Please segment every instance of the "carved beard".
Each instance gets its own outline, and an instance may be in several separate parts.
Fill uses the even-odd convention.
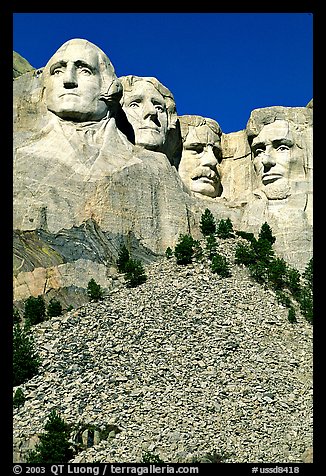
[[[289,181],[283,177],[283,178],[277,180],[263,187],[262,191],[263,190],[269,200],[280,200],[285,199],[291,195],[291,189]]]

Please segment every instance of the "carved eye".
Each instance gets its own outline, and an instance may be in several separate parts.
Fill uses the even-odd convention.
[[[78,69],[79,73],[83,74],[84,75],[88,76],[92,75],[92,71],[88,68],[84,66],[79,66]]]
[[[219,161],[217,162],[221,162],[222,158],[221,155],[221,151],[220,147],[216,146],[214,146],[213,149],[213,153],[216,158]]]
[[[276,150],[279,152],[284,152],[289,150],[289,147],[283,144],[284,145],[280,145]]]
[[[204,150],[204,146],[200,144],[196,145],[192,145],[188,147],[186,147],[187,150],[194,155],[198,155],[202,153]]]
[[[52,71],[52,75],[59,75],[63,73],[63,69],[61,68],[57,68]]]
[[[155,104],[155,109],[159,112],[164,112],[165,110],[164,106],[163,106],[160,104]]]
[[[130,108],[138,108],[140,104],[138,104],[140,103],[136,101],[132,101],[128,106]]]
[[[265,149],[260,148],[256,148],[258,149],[255,149],[254,154],[255,158],[256,157],[260,155],[265,152]]]

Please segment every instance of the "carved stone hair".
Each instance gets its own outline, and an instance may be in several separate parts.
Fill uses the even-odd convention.
[[[178,117],[180,126],[182,141],[185,142],[187,136],[189,131],[189,126],[197,127],[205,125],[211,129],[215,134],[221,137],[222,131],[219,125],[215,120],[208,118],[196,115],[184,115]]]
[[[278,120],[283,120],[288,122],[289,130],[294,134],[296,145],[304,151],[304,166],[305,170],[312,170],[312,161],[313,159],[312,144],[313,111],[311,107],[296,107],[275,106],[257,109],[252,111],[246,126],[246,132],[249,144],[251,146],[253,139],[259,134],[263,127]]]

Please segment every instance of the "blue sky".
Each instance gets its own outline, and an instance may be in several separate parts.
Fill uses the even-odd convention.
[[[132,74],[139,76],[154,76],[171,90],[175,98],[178,114],[196,114],[215,119],[220,125],[224,134],[244,129],[253,109],[277,105],[297,107],[306,106],[313,96],[313,13],[14,13],[13,18],[13,49],[24,57],[36,68],[44,66],[53,53],[66,41],[72,38],[84,38],[99,46],[109,57],[115,68],[117,76]]]

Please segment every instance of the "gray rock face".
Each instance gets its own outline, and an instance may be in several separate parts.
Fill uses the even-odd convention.
[[[14,79],[20,76],[25,73],[33,70],[34,69],[32,65],[24,58],[18,53],[17,52],[13,52],[13,77]]]
[[[126,244],[133,256],[150,263],[164,253],[168,246],[173,248],[181,234],[190,233],[195,237],[200,236],[200,217],[208,207],[217,219],[230,217],[235,228],[258,233],[263,222],[268,221],[277,239],[275,249],[299,270],[304,269],[312,253],[312,108],[268,108],[253,111],[246,129],[230,134],[220,134],[218,165],[221,185],[217,194],[194,193],[187,185],[179,167],[184,145],[172,93],[155,78],[136,78],[123,93],[127,78],[119,80],[108,57],[96,46],[86,40],[76,39],[65,43],[41,70],[27,72],[14,80],[14,285],[15,301],[21,302],[30,295],[61,293],[69,302],[69,297],[82,301],[88,281],[93,278],[107,290],[111,288],[115,262],[121,244]],[[289,128],[292,142],[287,144],[288,152],[274,159],[276,169],[290,163],[286,177],[265,178],[265,158],[257,153],[259,142],[268,148],[280,131],[280,124]],[[133,104],[133,87],[141,96],[141,103]],[[212,163],[207,163],[207,180],[211,174]],[[195,126],[191,137],[196,136]]]

